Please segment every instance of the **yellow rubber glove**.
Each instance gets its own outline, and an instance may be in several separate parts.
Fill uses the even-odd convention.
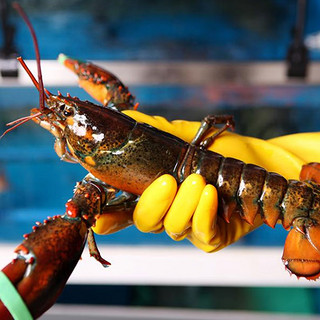
[[[175,240],[181,240],[187,237],[195,246],[207,252],[217,251],[234,242],[249,232],[253,230],[262,224],[261,219],[257,218],[253,227],[242,220],[239,215],[234,215],[230,220],[230,224],[226,222],[217,215],[218,198],[216,187],[206,183],[203,177],[196,174],[192,174],[182,183],[177,194],[173,191],[176,189],[176,181],[171,175],[164,175],[159,178],[145,190],[134,212],[134,222],[137,228],[143,232],[160,232],[165,230],[170,237]]]
[[[309,133],[300,133],[283,136],[274,138],[267,141],[271,143],[280,147],[298,157],[302,159],[304,163],[315,162],[320,162],[320,132],[311,132]]]
[[[205,251],[210,252],[218,250],[234,242],[263,223],[260,217],[256,219],[254,226],[249,225],[237,215],[233,215],[229,224],[217,216],[217,206],[218,202],[216,189],[211,184],[206,184],[204,178],[199,175],[193,174],[188,177],[181,185],[178,191],[176,180],[171,175],[163,175],[155,181],[145,190],[138,203],[133,216],[134,223],[141,232],[161,232],[165,230],[169,236],[175,240],[181,240],[187,237],[193,244]],[[298,179],[301,167],[306,161],[306,152],[303,159],[299,157],[297,148],[289,147],[297,142],[296,134],[289,136],[285,139],[281,137],[269,141],[248,137],[241,136],[230,132],[225,132],[218,137],[209,149],[218,152],[225,156],[237,158],[247,163],[251,163],[262,166],[268,170],[277,172],[289,179]],[[170,122],[164,118],[148,116],[138,111],[123,111],[137,121],[147,123],[157,128],[175,135],[187,141],[191,141],[195,135],[200,124],[199,122],[191,122],[179,120]],[[105,216],[98,220],[95,232],[105,234],[110,232],[110,219]],[[303,136],[299,136],[301,140],[307,140],[311,137],[309,133]],[[311,154],[313,148],[309,148],[308,161],[317,154]],[[121,222],[117,222],[117,231],[127,224]],[[131,221],[129,216],[123,220],[129,225]],[[116,216],[113,222],[116,222]]]

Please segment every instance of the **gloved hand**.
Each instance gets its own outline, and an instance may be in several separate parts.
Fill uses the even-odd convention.
[[[195,245],[206,251],[213,251],[221,248],[237,240],[248,232],[260,225],[262,221],[257,217],[253,227],[241,220],[238,215],[233,215],[229,224],[217,216],[217,196],[216,189],[210,185],[206,185],[202,177],[195,175],[188,177],[181,185],[176,196],[177,186],[175,180],[168,175],[164,175],[151,184],[141,197],[133,216],[134,222],[141,231],[148,232],[158,232],[165,230],[173,239],[178,240],[188,237]],[[259,139],[245,137],[226,132],[216,139],[210,149],[229,157],[233,157],[248,163],[259,165],[270,171],[278,172],[288,179],[298,179],[301,167],[305,162],[320,161],[320,150],[318,146],[320,133],[310,133],[287,136],[273,139],[267,142]],[[81,86],[96,99],[105,105],[107,101],[133,103],[134,98],[116,77],[109,72],[89,63],[85,63],[60,55],[60,61],[78,75]],[[146,123],[175,135],[189,142],[193,139],[199,127],[199,122],[176,121],[170,122],[160,117],[151,117],[135,111],[123,111],[128,115],[138,121]],[[133,223],[131,215],[125,213],[121,214],[110,214],[100,217],[94,230],[98,233],[106,234],[117,231]],[[87,76],[83,77],[84,69]]]
[[[229,224],[217,216],[218,198],[216,187],[206,183],[204,178],[197,174],[192,174],[182,183],[177,193],[175,191],[177,188],[176,180],[170,175],[163,175],[151,184],[144,192],[140,199],[134,212],[133,219],[136,226],[141,232],[160,232],[165,230],[170,237],[175,240],[181,240],[187,237],[195,246],[207,252],[216,251],[236,241],[241,237],[262,224],[261,219],[256,219],[254,226],[252,226],[242,220],[239,215],[233,215]]]
[[[165,230],[169,236],[175,240],[180,240],[187,238],[196,246],[205,251],[210,252],[218,250],[234,242],[263,223],[261,219],[257,217],[253,226],[242,220],[239,215],[233,215],[229,224],[217,215],[217,191],[211,184],[206,184],[204,178],[195,174],[189,176],[181,185],[177,193],[177,185],[175,179],[169,175],[165,175],[157,179],[145,190],[138,203],[133,216],[133,222],[141,232],[160,232]],[[298,179],[301,166],[305,163],[306,153],[304,158],[299,158],[299,151],[293,148],[289,149],[289,145],[295,146],[297,137],[286,136],[286,140],[273,139],[269,142],[264,140],[242,136],[228,132],[224,132],[217,138],[209,149],[229,157],[233,157],[248,163],[259,165],[270,171],[274,171],[289,179]],[[147,123],[157,128],[175,135],[189,142],[193,139],[200,124],[199,122],[177,121],[170,122],[161,117],[152,117],[136,111],[127,110],[123,112],[138,121]],[[107,218],[97,220],[97,225],[94,231],[101,234],[109,233]],[[132,221],[127,217],[128,224],[118,222],[119,226],[129,225]],[[314,155],[310,149],[308,159]],[[308,135],[300,138],[308,140]]]

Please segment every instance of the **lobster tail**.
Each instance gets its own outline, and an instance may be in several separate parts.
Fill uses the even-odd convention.
[[[273,228],[279,220],[285,229],[293,227],[287,236],[282,259],[287,269],[292,273],[308,279],[315,279],[320,278],[320,190],[318,182],[320,181],[320,164],[314,163],[303,166],[300,179],[308,181],[287,180],[283,177],[275,173],[271,173],[260,167],[231,158],[224,158],[219,155],[199,150],[194,153],[195,165],[191,168],[191,172],[196,172],[206,177],[207,181],[211,182],[216,181],[216,185],[219,195],[219,214],[225,221],[229,222],[233,215],[237,213],[247,222],[253,225],[255,218],[260,214],[266,224]]]
[[[312,226],[305,232],[297,228],[291,229],[286,239],[284,250],[282,258],[284,264],[286,268],[290,273],[294,274],[298,277],[304,277],[310,280],[317,280],[320,276],[320,254],[319,247],[320,243],[319,240],[315,244],[315,239],[319,239],[320,239],[320,226]]]
[[[206,177],[207,181],[214,184],[217,188],[219,195],[219,214],[223,217],[225,221],[229,222],[232,216],[237,213],[247,222],[252,225],[257,215],[261,216],[267,225],[274,227],[278,220],[283,218],[283,211],[282,204],[285,195],[288,189],[288,182],[285,178],[278,174],[268,172],[261,167],[251,164],[246,164],[239,160],[231,158],[225,158],[218,154],[201,150],[197,150],[194,155],[194,163],[196,165],[191,168],[191,172],[196,172]]]
[[[2,270],[5,275],[9,278],[24,301],[33,317],[37,318],[53,305],[63,289],[68,279],[80,258],[87,238],[87,227],[84,221],[80,218],[72,219],[65,215],[48,219],[41,225],[34,227],[34,232],[25,236],[26,239],[15,250],[17,257]],[[1,301],[0,304],[0,319],[11,319],[11,316]]]
[[[300,199],[300,204],[304,203],[304,207],[300,206],[300,213],[293,217],[292,223],[293,227],[290,231],[286,240],[282,259],[288,271],[300,277],[304,277],[310,280],[317,280],[320,276],[320,220],[319,216],[320,208],[320,193],[319,189],[320,175],[320,163],[310,163],[303,166],[300,175],[300,180],[305,180],[308,187],[302,192],[299,194],[303,196]]]

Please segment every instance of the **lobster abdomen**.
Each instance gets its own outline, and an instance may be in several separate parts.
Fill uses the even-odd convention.
[[[259,213],[263,218],[265,223],[273,228],[278,220],[282,220],[283,227],[287,229],[291,226],[296,218],[304,218],[317,221],[320,220],[320,198],[319,194],[320,190],[319,186],[315,184],[296,180],[287,180],[282,176],[276,173],[269,172],[261,167],[251,164],[246,164],[239,160],[231,158],[226,158],[219,154],[207,150],[196,149],[193,155],[192,165],[190,169],[190,173],[198,173],[202,175],[206,178],[207,182],[213,184],[217,188],[220,201],[219,206],[220,214],[227,222],[236,211],[245,220],[252,225],[256,217]]]

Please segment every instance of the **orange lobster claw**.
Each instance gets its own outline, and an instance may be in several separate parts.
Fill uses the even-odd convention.
[[[287,236],[284,248],[282,259],[284,263],[286,268],[289,272],[294,274],[298,277],[304,277],[310,280],[317,280],[320,276],[320,225],[314,225],[313,226],[307,227],[305,231],[297,227],[292,229]]]
[[[95,99],[105,106],[115,107],[120,111],[121,110],[136,109],[139,105],[134,103],[135,97],[130,93],[128,89],[115,75],[108,71],[103,69],[100,67],[89,62],[74,59],[63,54],[60,54],[58,58],[59,62],[75,73],[79,79],[79,85]]]

